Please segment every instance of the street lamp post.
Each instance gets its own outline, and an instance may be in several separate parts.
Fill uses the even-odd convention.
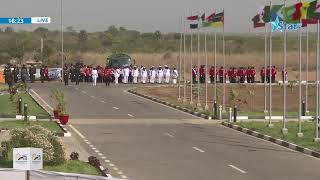
[[[63,1],[61,0],[60,4],[61,8],[61,62],[62,74],[60,75],[63,75],[64,71],[63,73],[64,69],[64,39],[63,24]]]

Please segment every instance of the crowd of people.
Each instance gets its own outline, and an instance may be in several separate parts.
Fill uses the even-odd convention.
[[[81,82],[93,83],[93,87],[100,83],[105,83],[107,87],[112,83],[116,84],[121,83],[125,84],[130,83],[136,84],[137,83],[147,83],[170,84],[168,83],[176,84],[178,81],[179,73],[176,68],[171,69],[168,65],[156,67],[153,66],[148,69],[143,66],[138,67],[136,66],[127,66],[116,68],[97,66],[96,67],[85,65],[81,63],[77,63],[64,66],[62,75],[65,85],[69,85],[69,81],[74,82],[78,85]],[[223,67],[217,68],[213,66],[207,69],[204,65],[199,68],[193,65],[192,71],[192,82],[196,83],[199,79],[199,83],[206,83],[206,75],[207,73],[208,82],[214,83],[215,81],[219,83],[227,82],[232,83],[241,83],[270,82],[275,83],[276,80],[277,70],[275,66],[269,67],[270,66],[260,68],[260,80],[256,80],[257,73],[254,67],[240,68],[230,67],[228,70]],[[32,65],[27,68],[24,64],[20,69],[18,66],[9,64],[5,67],[4,72],[5,81],[10,87],[14,83],[18,83],[19,78],[24,84],[28,78],[32,84],[35,81],[36,67]],[[40,66],[40,79],[42,83],[47,80],[49,80],[49,71],[47,66]],[[288,72],[282,70],[282,81],[287,81]]]
[[[179,74],[177,68],[170,69],[170,67],[166,65],[164,67],[160,66],[157,69],[153,66],[149,69],[143,66],[139,67],[135,66],[126,66],[117,68],[107,67],[103,67],[99,66],[95,67],[84,65],[79,63],[74,65],[72,64],[68,66],[66,65],[63,70],[63,78],[66,86],[68,85],[70,80],[78,85],[81,82],[92,82],[94,87],[99,83],[106,83],[106,86],[109,86],[113,81],[115,84],[122,83],[126,84],[129,83],[137,84],[135,83],[157,83],[161,84],[163,83],[167,84],[171,83],[176,84]]]

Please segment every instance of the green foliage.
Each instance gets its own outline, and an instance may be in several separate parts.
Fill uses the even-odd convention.
[[[53,96],[56,101],[57,107],[56,105],[56,110],[58,110],[62,113],[61,114],[67,115],[65,114],[69,114],[67,113],[66,104],[65,96],[64,92],[58,89],[54,89],[56,90],[52,90],[52,92]]]
[[[10,145],[6,150],[7,152],[11,152],[13,147],[15,148],[24,147],[28,147],[43,148],[44,160],[46,164],[52,164],[56,165],[63,164],[65,161],[65,155],[62,144],[54,134],[54,133],[45,128],[42,127],[38,125],[37,125],[26,128],[20,129],[14,129],[10,131],[11,138],[9,141]]]

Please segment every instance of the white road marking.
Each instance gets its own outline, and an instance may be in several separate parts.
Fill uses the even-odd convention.
[[[114,167],[113,170],[117,171],[120,170],[116,167]]]
[[[101,100],[100,102],[103,103],[107,103],[105,101]]]
[[[79,90],[79,88],[75,88],[75,90]]]
[[[85,142],[89,142],[87,139],[83,139]]]
[[[107,158],[104,156],[100,158],[105,159]]]
[[[130,117],[135,117],[133,115],[129,114],[127,115]]]
[[[113,109],[119,110],[119,108],[117,107],[113,107]]]
[[[83,95],[84,94],[88,93],[86,91],[82,91]]]
[[[205,151],[197,147],[194,147],[192,148],[202,153],[206,152]]]
[[[93,145],[89,145],[91,148],[95,146]]]
[[[98,156],[103,156],[103,154],[102,153],[98,153]]]
[[[97,153],[101,152],[99,150],[95,150],[96,154]]]
[[[243,174],[245,174],[247,172],[233,165],[230,165],[228,166],[242,173]]]
[[[74,131],[83,139],[85,139],[84,135],[81,134],[76,128],[71,125],[68,126]]]
[[[89,96],[94,99],[95,99],[95,96]]]
[[[91,149],[96,150],[96,148],[94,147]]]
[[[86,144],[91,145],[91,143],[89,142],[85,142]]]
[[[127,179],[127,176],[123,175],[122,174],[121,178],[126,179]]]
[[[116,165],[112,164],[109,164],[109,166],[114,167]]]
[[[163,134],[171,138],[174,138],[174,136],[168,133],[165,133]]]
[[[122,175],[123,173],[124,172],[118,171],[117,170],[117,174]]]
[[[108,163],[111,161],[109,160],[103,160]]]

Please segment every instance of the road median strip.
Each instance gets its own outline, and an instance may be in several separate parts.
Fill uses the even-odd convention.
[[[265,135],[261,133],[245,128],[226,122],[222,122],[223,127],[224,126],[232,129],[249,135],[274,143],[292,150],[306,154],[317,158],[320,158],[320,153],[312,150],[308,148],[302,147],[293,143],[288,142],[281,139],[275,138],[268,135]]]

